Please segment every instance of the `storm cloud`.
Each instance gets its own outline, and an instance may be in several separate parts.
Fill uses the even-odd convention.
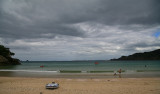
[[[137,52],[149,51],[160,48],[160,37],[154,34],[160,31],[160,1],[158,0],[98,0],[0,0],[0,43],[10,48],[14,52],[16,53],[15,57],[19,58],[22,60],[75,60],[103,59],[104,60],[118,57],[122,55],[126,55],[131,54]]]

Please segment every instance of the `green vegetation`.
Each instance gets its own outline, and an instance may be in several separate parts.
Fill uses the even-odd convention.
[[[158,49],[150,52],[138,53],[137,53],[127,56],[123,56],[117,59],[110,59],[113,60],[160,60],[160,49]]]
[[[16,54],[12,52],[11,52],[9,48],[7,48],[2,45],[0,45],[0,65],[15,65],[20,64],[20,60],[18,59],[17,59],[10,57]]]
[[[3,56],[7,58],[7,57],[11,57],[12,56],[16,54],[12,52],[11,52],[9,48],[7,48],[2,45],[0,45],[0,55]]]

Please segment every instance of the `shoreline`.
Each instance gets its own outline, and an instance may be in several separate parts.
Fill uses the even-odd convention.
[[[29,78],[21,77],[0,77],[0,94],[43,94],[106,94],[107,91],[107,94],[159,94],[160,92],[160,78],[105,78],[101,79],[97,78],[90,79],[90,78],[81,79],[81,78],[76,79],[72,78],[41,78],[27,77]],[[48,83],[54,82],[53,81],[59,84],[61,86],[57,89],[51,90],[45,89],[45,85]]]
[[[0,77],[26,77],[30,78],[28,77],[43,78],[160,78],[160,74],[159,72],[155,73],[150,72],[148,73],[142,73],[144,72],[135,74],[129,74],[123,73],[115,75],[112,73],[62,73],[46,72],[32,72],[16,71],[0,71]]]

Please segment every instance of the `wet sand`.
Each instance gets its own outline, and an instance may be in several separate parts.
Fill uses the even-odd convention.
[[[26,77],[28,78],[22,77],[0,77],[0,94],[40,94],[41,91],[41,94],[160,94],[160,78],[92,78],[94,79],[88,78],[64,78],[36,78]],[[52,81],[54,81],[60,84],[60,86],[58,89],[50,90],[45,89],[45,85],[48,83],[54,82]]]
[[[120,76],[117,72],[117,75],[114,75],[114,73],[60,73],[46,72],[40,71],[42,72],[31,72],[15,71],[0,71],[0,77],[26,77],[41,78],[120,78],[118,77],[125,78],[160,78],[160,73],[158,72],[145,72],[147,73],[141,72],[143,73],[139,72],[141,73],[131,74],[121,73],[121,74]]]

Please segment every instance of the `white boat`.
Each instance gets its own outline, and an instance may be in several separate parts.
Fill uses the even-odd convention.
[[[55,89],[59,87],[59,84],[54,82],[51,83],[47,84],[46,85],[46,89]]]

